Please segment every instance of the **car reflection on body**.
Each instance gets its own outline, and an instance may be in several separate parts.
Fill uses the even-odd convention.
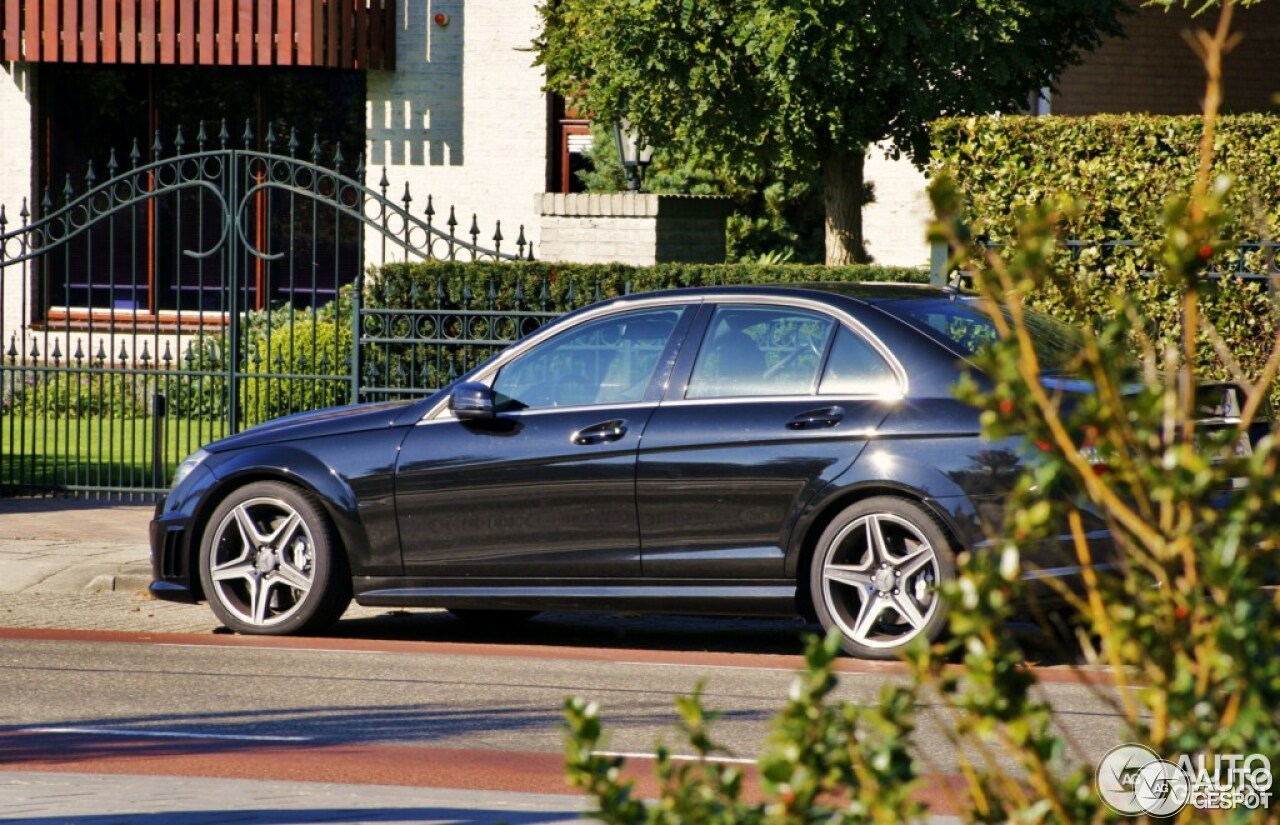
[[[982,547],[1018,471],[1018,445],[980,439],[977,411],[957,401],[950,392],[973,349],[994,333],[976,301],[952,290],[910,285],[702,288],[629,296],[588,307],[543,328],[431,397],[408,403],[344,407],[278,419],[209,445],[184,462],[151,527],[155,596],[178,601],[207,600],[222,623],[242,634],[316,633],[335,621],[349,605],[444,607],[469,620],[515,622],[544,609],[812,617],[841,633],[846,650],[861,657],[892,658],[914,637],[936,638],[946,621],[938,584],[953,577],[957,552]],[[1043,575],[1072,575],[1074,554],[1049,541],[1025,553]],[[1042,318],[1041,359],[1049,365],[1070,355],[1070,337]]]

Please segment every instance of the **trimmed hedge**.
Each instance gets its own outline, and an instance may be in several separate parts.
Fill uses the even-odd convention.
[[[628,293],[697,286],[741,284],[794,284],[822,281],[898,281],[928,283],[929,273],[921,268],[862,265],[831,267],[795,264],[694,264],[666,263],[648,267],[613,264],[582,264],[539,262],[438,262],[388,264],[371,275],[366,286],[364,305],[392,308],[479,307],[491,304],[500,309],[520,308],[533,311],[567,312],[599,300]]]
[[[1022,209],[1052,197],[1066,195],[1078,201],[1078,211],[1066,220],[1065,236],[1086,241],[1134,240],[1135,247],[1082,246],[1072,254],[1063,247],[1058,260],[1058,283],[1046,283],[1032,301],[1038,309],[1073,323],[1084,324],[1116,312],[1117,298],[1127,296],[1148,319],[1148,332],[1158,349],[1179,345],[1181,305],[1178,290],[1160,277],[1160,246],[1166,202],[1188,193],[1196,176],[1202,121],[1200,117],[1106,116],[1084,117],[991,117],[939,120],[933,126],[935,170],[947,171],[964,193],[967,220],[974,236],[1000,242],[1011,237]],[[1235,177],[1223,237],[1237,241],[1274,238],[1280,225],[1280,117],[1259,114],[1222,117],[1216,137],[1216,170]],[[1280,329],[1275,300],[1263,282],[1226,277],[1209,282],[1202,310],[1250,378],[1258,375]],[[1238,253],[1233,247],[1220,251],[1209,263],[1216,271],[1268,271],[1264,252]],[[1205,334],[1197,352],[1198,369],[1205,378],[1223,380],[1231,375]],[[1063,300],[1065,288],[1078,292],[1079,300]],[[1280,402],[1280,387],[1272,396]]]
[[[1188,193],[1196,175],[1202,118],[1136,115],[1103,115],[1086,117],[992,116],[935,121],[932,130],[934,168],[947,171],[965,194],[973,233],[997,240],[1010,237],[1019,209],[1062,194],[1081,200],[1081,209],[1067,226],[1067,236],[1089,240],[1162,238],[1162,215],[1168,199]],[[1232,217],[1223,236],[1239,240],[1275,237],[1280,223],[1280,117],[1262,114],[1223,116],[1217,125],[1216,171],[1233,175],[1237,182],[1228,204]]]

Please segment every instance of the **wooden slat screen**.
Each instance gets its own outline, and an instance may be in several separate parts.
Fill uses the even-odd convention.
[[[395,0],[0,0],[0,60],[11,62],[307,66],[384,70],[394,69],[396,23]]]

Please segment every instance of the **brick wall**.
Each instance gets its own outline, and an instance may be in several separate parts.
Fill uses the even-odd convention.
[[[1052,114],[1075,115],[1102,113],[1145,112],[1159,114],[1199,114],[1204,88],[1204,71],[1182,36],[1183,31],[1210,28],[1216,24],[1216,11],[1193,18],[1190,12],[1180,8],[1168,12],[1153,8],[1141,8],[1122,19],[1128,37],[1108,40],[1081,65],[1067,70],[1059,80],[1059,92],[1051,99]],[[1234,27],[1244,38],[1225,61],[1225,106],[1227,111],[1272,110],[1271,96],[1280,90],[1280,81],[1274,69],[1280,57],[1280,5],[1264,3],[1247,9],[1236,9]]]
[[[724,261],[726,219],[731,206],[727,198],[628,193],[610,194],[540,194],[534,200],[534,208],[541,215],[539,257],[544,260],[583,263],[621,263],[644,266],[665,262],[718,263]]]
[[[4,204],[8,230],[12,230],[20,224],[19,214],[23,201],[30,193],[32,176],[32,101],[34,97],[31,81],[32,74],[26,64],[0,64],[0,204]],[[0,320],[0,330],[5,331],[4,340],[0,342],[0,353],[7,351],[9,344],[9,333],[17,330],[22,322],[22,270],[16,267],[5,271],[3,278],[3,316]]]
[[[367,74],[367,112],[369,181],[377,181],[385,164],[396,198],[408,180],[414,199],[411,209],[420,215],[429,192],[433,197],[439,225],[447,218],[449,205],[456,206],[461,230],[469,229],[473,212],[479,215],[482,243],[488,245],[497,221],[501,221],[505,249],[513,250],[521,223],[530,242],[537,238],[537,218],[531,208],[534,194],[544,191],[547,159],[547,106],[541,70],[532,66],[531,42],[540,29],[535,0],[415,0],[401,4],[396,72],[372,71]],[[447,26],[436,23],[436,14],[448,15]]]

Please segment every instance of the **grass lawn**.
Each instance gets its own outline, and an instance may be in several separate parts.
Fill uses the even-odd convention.
[[[158,486],[152,479],[153,434],[151,418],[123,419],[99,418],[71,419],[49,419],[6,415],[0,417],[0,490],[90,489],[106,487],[144,489],[164,488],[180,460],[203,444],[225,435],[224,422],[166,418],[162,458],[166,476]]]

